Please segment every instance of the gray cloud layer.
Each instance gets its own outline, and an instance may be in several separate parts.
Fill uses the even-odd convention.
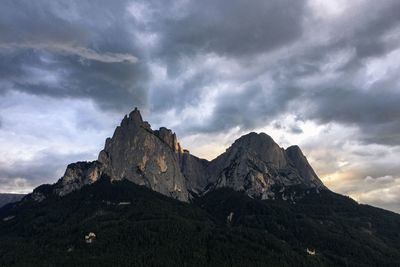
[[[0,81],[3,85],[0,91],[18,90],[32,94],[40,94],[55,97],[64,97],[91,98],[104,108],[118,109],[131,107],[133,105],[145,106],[146,90],[146,69],[137,56],[141,52],[129,36],[131,20],[125,16],[125,5],[115,5],[107,1],[87,3],[55,1],[5,1],[0,12],[0,55],[2,59],[0,65]]]
[[[0,11],[0,97],[4,103],[0,105],[2,118],[12,105],[18,105],[16,98],[20,94],[35,101],[46,99],[53,104],[72,100],[85,113],[86,103],[93,103],[98,111],[113,119],[139,105],[157,125],[163,124],[175,128],[181,137],[197,135],[220,136],[222,144],[227,142],[221,136],[238,128],[240,133],[269,126],[273,129],[305,138],[304,145],[313,158],[325,155],[323,163],[316,162],[321,171],[333,168],[330,160],[340,161],[339,156],[329,158],[326,150],[336,149],[306,138],[309,133],[304,127],[308,122],[325,129],[321,134],[334,140],[330,129],[342,128],[352,132],[352,136],[342,135],[337,138],[344,138],[354,146],[388,148],[400,146],[400,79],[398,75],[400,68],[400,2],[395,0],[367,1],[273,0],[269,1],[217,0],[195,1],[60,1],[19,1],[5,0]],[[356,173],[360,190],[366,188],[364,177],[393,177],[394,182],[400,175],[400,167],[378,164],[379,172],[359,172],[359,165],[370,165],[371,158],[359,155],[352,158],[358,165],[346,171]],[[40,179],[34,174],[12,172],[12,168],[2,166],[0,172],[1,178],[23,176],[35,185]],[[77,120],[76,127],[91,127],[104,130],[92,114],[87,113]],[[4,140],[17,130],[12,122],[2,119],[0,123],[0,140]],[[27,113],[36,108],[21,103],[17,112]],[[53,172],[68,160],[79,159],[76,153],[55,165]],[[343,139],[339,149],[355,154]],[[31,157],[31,166],[37,166],[42,160],[35,151],[37,157]],[[66,107],[57,111],[60,117],[68,112]],[[46,118],[53,123],[54,117],[45,112]],[[43,149],[51,149],[46,143],[43,138]]]

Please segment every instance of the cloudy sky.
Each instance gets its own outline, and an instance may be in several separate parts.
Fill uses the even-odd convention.
[[[236,138],[250,131],[265,131],[284,147],[298,143],[326,185],[332,190],[351,196],[358,201],[400,212],[400,15],[400,1],[329,0],[249,0],[109,1],[3,0],[0,11],[0,192],[28,192],[41,183],[54,183],[63,173],[68,163],[80,160],[93,160],[125,113],[138,106],[153,128],[166,126],[176,131],[181,143],[195,155],[211,159],[226,149]]]

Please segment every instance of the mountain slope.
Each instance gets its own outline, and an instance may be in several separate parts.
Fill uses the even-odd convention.
[[[400,266],[400,234],[398,230],[400,226],[400,215],[366,205],[361,205],[349,198],[325,190],[320,192],[310,192],[294,204],[288,201],[276,200],[267,200],[261,201],[249,198],[243,194],[226,189],[222,189],[211,193],[197,200],[197,204],[204,208],[208,213],[224,221],[227,215],[231,215],[230,227],[253,228],[260,232],[264,231],[290,244],[295,251],[302,251],[308,248],[316,253],[313,257],[317,257],[324,260],[323,266],[327,265],[338,266]]]
[[[22,194],[18,194],[4,193],[0,193],[0,207],[1,207],[9,203],[16,202],[23,198],[26,195]]]
[[[400,215],[356,203],[350,199],[327,191],[319,193],[311,191],[296,203],[280,200],[260,200],[249,198],[246,194],[225,188],[215,190],[189,204],[166,197],[145,187],[126,181],[111,182],[104,177],[97,182],[63,197],[54,195],[40,202],[26,200],[0,209],[0,266],[191,266],[396,266],[400,264],[400,238],[398,230],[400,226]],[[97,237],[92,243],[86,243],[85,238],[92,231]],[[306,250],[315,251],[315,255],[308,254]]]

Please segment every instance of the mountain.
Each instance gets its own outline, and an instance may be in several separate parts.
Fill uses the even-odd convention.
[[[295,154],[292,147],[286,150],[278,146],[271,137],[264,133],[251,133],[241,137],[224,153],[211,162],[208,168],[211,175],[211,180],[216,188],[223,187],[230,187],[237,191],[244,190],[248,195],[262,199],[275,198],[276,192],[295,185],[301,185],[306,188],[327,189],[319,179],[298,147]]]
[[[53,187],[52,192],[60,196],[64,196],[89,184],[96,182],[103,173],[113,181],[128,180],[173,198],[187,202],[191,199],[217,188],[228,187],[238,191],[245,191],[249,196],[262,199],[274,198],[287,188],[297,185],[310,189],[327,190],[314,171],[301,151],[299,147],[295,146],[284,149],[278,146],[271,137],[264,133],[250,133],[238,139],[222,154],[212,161],[198,158],[183,148],[177,140],[176,134],[163,126],[158,130],[152,130],[150,124],[143,120],[139,110],[135,109],[129,115],[124,117],[111,138],[107,138],[104,149],[100,152],[97,161],[89,162],[78,162],[69,165],[64,175]],[[36,190],[32,196],[38,200],[47,197]]]
[[[16,202],[22,199],[25,195],[26,194],[18,194],[4,193],[0,193],[0,208],[5,205],[9,203]]]
[[[298,146],[281,148],[265,133],[250,133],[239,138],[223,153],[212,161],[198,158],[183,148],[172,131],[163,127],[154,131],[148,122],[143,121],[140,111],[136,109],[123,119],[111,138],[107,139],[96,161],[90,162],[78,162],[68,165],[64,175],[53,185],[41,185],[20,201],[0,208],[0,266],[400,266],[400,215],[366,205],[361,205],[349,198],[332,192],[324,186]]]

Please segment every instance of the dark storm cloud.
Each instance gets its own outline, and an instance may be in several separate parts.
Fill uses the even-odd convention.
[[[170,16],[158,23],[154,24],[151,29],[162,33],[162,42],[161,53],[184,54],[191,54],[201,52],[212,52],[229,56],[245,56],[267,51],[283,45],[287,45],[297,39],[302,34],[302,18],[305,1],[292,1],[288,0],[280,1],[260,1],[254,0],[246,1],[236,0],[227,2],[220,0],[208,0],[206,1],[191,1],[183,8],[184,16]]]
[[[349,35],[342,36],[336,43],[332,44],[332,46],[337,48],[344,47],[351,47],[355,49],[355,56],[345,65],[343,69],[346,70],[359,67],[365,59],[373,57],[378,57],[386,54],[393,50],[398,48],[398,40],[391,40],[385,35],[392,30],[396,30],[399,25],[400,19],[398,15],[400,11],[400,1],[385,1],[381,3],[371,3],[365,6],[361,17],[358,17],[352,20],[356,24],[354,31]],[[369,13],[372,15],[364,15]]]
[[[198,105],[202,100],[204,88],[222,81],[236,80],[233,84],[235,91],[246,83],[268,73],[277,83],[272,87],[261,82],[255,87],[249,86],[238,93],[217,97],[211,119],[198,125],[188,125],[188,131],[222,131],[237,126],[247,129],[263,124],[268,118],[287,111],[287,105],[292,102],[305,103],[312,101],[316,107],[315,112],[301,114],[306,118],[315,119],[323,123],[330,121],[357,125],[363,128],[367,123],[360,114],[372,114],[366,108],[377,105],[378,114],[385,113],[383,122],[376,114],[368,115],[368,123],[382,126],[382,132],[396,130],[396,121],[389,112],[393,113],[392,100],[388,105],[371,90],[360,95],[359,90],[330,89],[332,80],[319,82],[320,91],[313,95],[307,93],[309,88],[298,86],[296,80],[324,74],[323,61],[331,54],[344,49],[353,50],[352,54],[348,55],[347,62],[334,71],[340,74],[343,88],[353,86],[352,76],[363,66],[365,59],[384,55],[396,48],[395,41],[385,36],[398,25],[400,8],[399,1],[386,1],[363,5],[361,11],[325,26],[332,31],[331,41],[321,44],[310,44],[300,52],[296,52],[296,46],[292,47],[293,52],[247,77],[240,79],[241,72],[262,55],[275,53],[276,49],[308,41],[303,39],[305,31],[319,27],[318,21],[310,25],[306,23],[311,15],[306,1],[234,1],[191,1],[177,2],[172,5],[163,1],[121,1],[113,3],[107,1],[93,2],[26,1],[22,4],[15,1],[7,1],[2,5],[0,20],[0,77],[1,91],[17,90],[33,94],[56,97],[91,98],[102,107],[126,110],[136,105],[144,107],[150,102],[151,111],[156,113]],[[191,58],[211,56],[230,59],[244,69],[223,78],[216,69],[201,69],[196,65],[190,65]],[[147,60],[165,66],[168,80],[181,80],[180,83],[155,83],[159,77],[149,75]],[[398,143],[394,136],[388,140],[377,129],[363,139],[369,142]],[[153,46],[147,47],[137,39],[138,33],[154,34],[157,38]],[[140,9],[133,10],[130,17],[128,10],[132,3],[142,5],[147,13]],[[346,96],[347,101],[339,101],[344,107],[335,114],[336,102]],[[382,96],[386,99],[397,99],[397,95],[389,92]],[[155,92],[149,101],[147,91],[150,87]],[[194,73],[188,77],[181,76],[188,69]],[[359,112],[349,107],[357,105],[361,105]],[[357,103],[359,97],[366,100],[364,105]],[[133,63],[132,57],[138,57],[139,61]],[[340,31],[343,26],[347,26],[346,31]],[[266,97],[264,92],[274,92]]]
[[[159,89],[155,87],[156,94],[152,102],[152,111],[156,113],[171,109],[179,110],[188,106],[196,106],[202,99],[202,93],[205,87],[223,81],[235,81],[233,93],[227,93],[215,99],[215,107],[210,118],[202,122],[188,122],[185,126],[186,131],[191,132],[199,131],[210,132],[224,131],[237,126],[248,129],[260,126],[279,114],[294,111],[299,118],[314,120],[322,124],[333,122],[359,127],[361,132],[360,139],[366,143],[400,144],[400,138],[393,133],[398,131],[398,111],[396,106],[398,83],[394,82],[385,85],[385,90],[360,84],[355,86],[358,73],[365,70],[368,60],[384,56],[398,48],[398,40],[391,35],[399,25],[400,5],[398,1],[386,1],[361,5],[359,12],[352,12],[330,24],[323,21],[314,20],[311,25],[304,22],[311,14],[304,1],[245,1],[224,2],[220,1],[201,3],[189,1],[182,6],[178,14],[161,5],[153,3],[149,8],[158,15],[157,20],[146,24],[148,30],[159,35],[159,42],[152,55],[165,65],[169,79],[183,79],[179,85],[161,84]],[[274,55],[276,49],[295,44],[299,46],[306,44],[301,50],[296,50],[296,45],[292,46],[290,53],[282,58],[278,58],[274,64],[266,63],[263,68],[244,78],[257,80],[261,75],[269,75],[274,79],[275,85],[259,83],[258,88],[249,86],[236,92],[249,80],[240,80],[241,72],[246,72],[250,62],[258,60],[260,56],[267,54]],[[192,66],[181,62],[182,57],[196,58],[202,55],[229,58],[244,68],[228,77],[219,77],[219,69],[201,69],[195,60]],[[313,28],[318,29],[323,23],[327,31],[331,32],[329,42],[309,42],[304,35],[305,30],[313,32]],[[328,71],[337,76],[336,80],[320,78],[317,86],[302,85],[299,81],[317,76],[323,77]],[[345,51],[349,51],[343,58],[344,63],[331,70],[326,70],[327,61],[335,59],[336,54]],[[315,109],[302,112],[288,109],[289,104],[304,109],[310,102]],[[182,73],[189,68],[196,74],[188,79],[183,77]],[[169,10],[160,14],[158,10]],[[299,133],[301,128],[292,130]],[[332,83],[339,86],[333,88]],[[263,62],[257,61],[262,67]]]
[[[291,87],[279,88],[272,88],[264,87],[260,84],[256,83],[251,85],[246,86],[238,92],[234,92],[227,94],[220,95],[216,100],[218,104],[214,110],[211,121],[207,121],[207,124],[198,127],[193,131],[208,132],[218,132],[228,130],[232,128],[232,126],[240,126],[242,130],[246,130],[253,129],[267,121],[272,120],[273,117],[286,111],[290,102],[297,97],[299,91]]]
[[[141,52],[129,36],[130,31],[124,1],[118,5],[110,4],[106,1],[101,3],[90,2],[80,3],[73,1],[66,3],[54,1],[25,1],[24,4],[13,1],[3,2],[0,14],[0,75],[1,93],[10,90],[17,90],[38,95],[48,95],[54,97],[88,98],[94,100],[104,108],[123,109],[130,108],[135,105],[142,107],[146,105],[146,93],[147,71],[143,62],[138,61],[137,56]]]
[[[22,1],[18,2],[10,0],[2,2],[0,21],[1,37],[1,43],[32,43],[30,44],[39,43],[55,42],[62,43],[71,43],[84,41],[88,33],[78,24],[71,23],[55,15],[51,9],[50,3],[43,1]]]
[[[37,84],[15,82],[15,89],[30,93],[46,95],[57,97],[92,98],[102,107],[111,108],[130,107],[135,104],[138,105],[144,105],[146,100],[145,97],[145,87],[143,81],[146,77],[146,72],[140,64],[93,62],[81,63],[73,58],[59,56],[57,60],[59,62],[41,63],[41,71],[63,73],[57,78],[57,84],[45,84],[41,83]],[[32,72],[31,76],[34,77],[36,74]]]
[[[400,145],[400,124],[399,120],[400,116],[400,91],[391,91],[384,88],[377,88],[366,91],[353,88],[348,89],[338,88],[331,88],[322,92],[316,92],[315,95],[309,97],[311,109],[308,112],[307,116],[318,121],[323,124],[328,122],[335,121],[352,126],[356,126],[360,127],[362,140],[368,143],[379,143],[391,145]]]
[[[383,46],[382,38],[384,34],[391,30],[399,24],[400,20],[398,15],[400,11],[400,2],[396,1],[388,1],[383,3],[379,8],[378,6],[378,12],[371,16],[369,21],[358,31],[356,31],[355,37],[353,41],[356,45],[357,49],[357,54],[360,56],[369,56],[380,55],[385,50]],[[375,3],[369,8],[375,8],[375,4],[376,5],[381,3]],[[394,47],[390,45],[390,49]]]
[[[305,1],[245,1],[235,0],[228,3],[224,1],[191,1],[185,2],[178,8],[173,8],[161,1],[143,2],[157,19],[146,23],[146,29],[158,36],[158,42],[150,55],[166,67],[168,78],[182,81],[178,85],[162,84],[153,88],[157,92],[152,99],[151,106],[153,112],[163,112],[168,109],[175,109],[179,110],[184,107],[197,105],[200,101],[205,87],[228,79],[218,76],[218,70],[208,69],[200,69],[195,65],[188,65],[186,61],[182,63],[182,58],[192,58],[197,56],[201,58],[211,54],[221,57],[233,58],[234,60],[247,61],[261,53],[266,53],[282,46],[289,45],[301,36]],[[222,103],[223,107],[219,108],[213,119],[217,123],[222,120],[225,113],[224,109],[231,108]],[[195,73],[190,78],[186,78],[181,75],[190,68]],[[250,121],[246,119],[238,119],[230,118],[229,121],[233,123]],[[236,126],[227,122],[224,124],[228,127]],[[212,132],[216,126],[211,125],[208,127]],[[196,128],[202,128],[194,126],[192,132]],[[234,100],[232,105],[236,105]]]
[[[196,106],[199,102],[203,91],[205,86],[212,84],[219,79],[212,73],[208,71],[200,71],[188,79],[186,80],[182,77],[180,83],[172,85],[170,84],[164,84],[153,86],[153,88],[157,93],[152,96],[152,103],[150,104],[154,112],[161,112],[185,106]]]

